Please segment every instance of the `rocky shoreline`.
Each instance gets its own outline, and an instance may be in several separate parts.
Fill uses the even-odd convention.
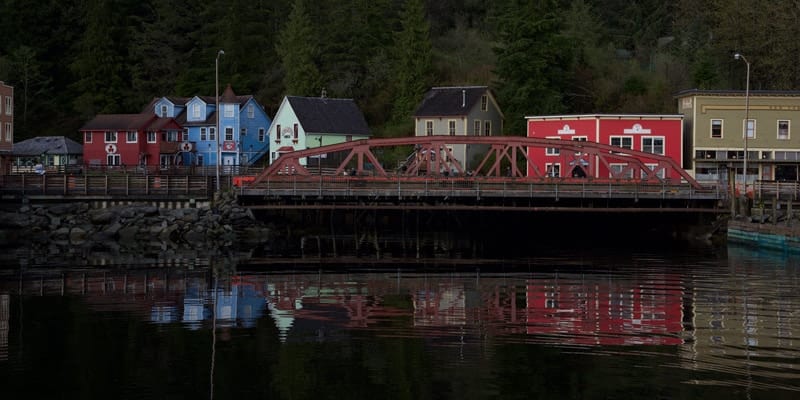
[[[9,244],[29,242],[35,244],[58,243],[80,246],[113,243],[117,245],[151,243],[170,243],[195,247],[214,247],[244,244],[250,245],[266,242],[271,231],[266,225],[256,219],[249,209],[239,206],[233,193],[225,192],[216,194],[211,205],[194,208],[163,209],[144,202],[105,208],[92,208],[85,202],[25,205],[16,210],[0,211],[0,243]]]

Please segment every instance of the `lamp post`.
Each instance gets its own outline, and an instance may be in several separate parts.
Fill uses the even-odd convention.
[[[322,175],[321,170],[321,154],[319,154],[317,155],[318,167],[318,172],[321,178]],[[320,136],[316,138],[318,140],[319,144],[318,148],[322,146],[322,136]]]
[[[220,192],[220,164],[221,160],[220,153],[220,140],[219,117],[220,112],[219,107],[219,80],[218,75],[219,61],[219,57],[225,54],[223,50],[219,50],[216,56],[215,67],[215,95],[216,117],[215,129],[216,149],[216,191]]]
[[[747,185],[748,181],[747,176],[748,152],[748,139],[750,134],[749,107],[749,89],[750,67],[749,61],[740,53],[734,53],[734,59],[744,61],[746,65],[746,80],[745,103],[745,113],[744,136],[744,150],[743,167],[744,195],[747,196]]]

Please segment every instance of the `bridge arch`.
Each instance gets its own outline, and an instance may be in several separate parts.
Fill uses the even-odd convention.
[[[357,175],[364,175],[366,162],[372,164],[371,175],[380,177],[399,176],[438,176],[447,175],[452,171],[464,176],[473,173],[494,178],[504,176],[533,181],[551,179],[546,171],[542,171],[529,157],[529,149],[534,148],[557,149],[564,164],[569,166],[570,175],[563,179],[581,179],[581,176],[572,177],[572,172],[579,170],[578,174],[591,178],[602,164],[609,172],[610,179],[643,181],[653,183],[664,182],[664,177],[678,177],[697,189],[703,187],[696,181],[671,158],[661,155],[592,142],[509,136],[416,136],[398,138],[366,139],[301,150],[283,154],[255,178],[253,185],[267,178],[282,175],[311,175],[315,172],[303,165],[302,159],[340,152],[347,154],[335,169],[335,174],[343,175],[351,164]],[[462,160],[455,159],[449,147],[456,144],[483,145],[489,148],[474,171],[465,170]],[[385,169],[375,155],[375,149],[410,145],[415,149],[400,168]],[[518,166],[521,161],[527,162],[527,171]],[[504,163],[508,168],[502,170]]]

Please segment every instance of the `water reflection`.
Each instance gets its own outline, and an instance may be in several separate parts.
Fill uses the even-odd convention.
[[[329,343],[349,347],[360,341],[418,341],[439,354],[437,360],[445,366],[470,360],[471,368],[485,368],[509,346],[525,345],[525,351],[548,349],[567,357],[621,356],[612,367],[626,371],[632,361],[680,383],[709,388],[732,387],[744,390],[789,393],[800,391],[800,341],[800,272],[793,258],[733,248],[718,254],[596,256],[592,259],[554,258],[503,263],[481,263],[412,268],[400,262],[392,266],[370,264],[332,267],[309,264],[247,266],[254,271],[226,272],[210,268],[105,269],[65,270],[31,269],[6,270],[0,281],[0,361],[26,359],[22,346],[21,312],[13,312],[23,304],[63,298],[80,300],[90,312],[110,319],[122,314],[156,327],[161,335],[174,334],[174,327],[189,332],[213,332],[210,357],[218,372],[231,349],[218,346],[217,339],[228,343],[273,340],[285,349]],[[67,322],[77,317],[71,307],[58,317]],[[211,382],[218,385],[225,377],[212,369]],[[256,349],[253,359],[266,357]]]

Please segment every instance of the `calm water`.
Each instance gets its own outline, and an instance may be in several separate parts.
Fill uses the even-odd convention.
[[[530,254],[509,259],[483,259],[453,252],[445,240],[429,251],[406,250],[414,256],[397,256],[400,251],[315,257],[304,253],[278,257],[265,255],[269,251],[229,252],[159,248],[130,255],[85,251],[48,257],[33,249],[4,250],[0,272],[0,388],[3,398],[126,399],[325,399],[561,399],[800,399],[800,264],[795,256],[721,246],[667,246],[633,251],[614,248],[578,252],[568,248],[530,249]]]

